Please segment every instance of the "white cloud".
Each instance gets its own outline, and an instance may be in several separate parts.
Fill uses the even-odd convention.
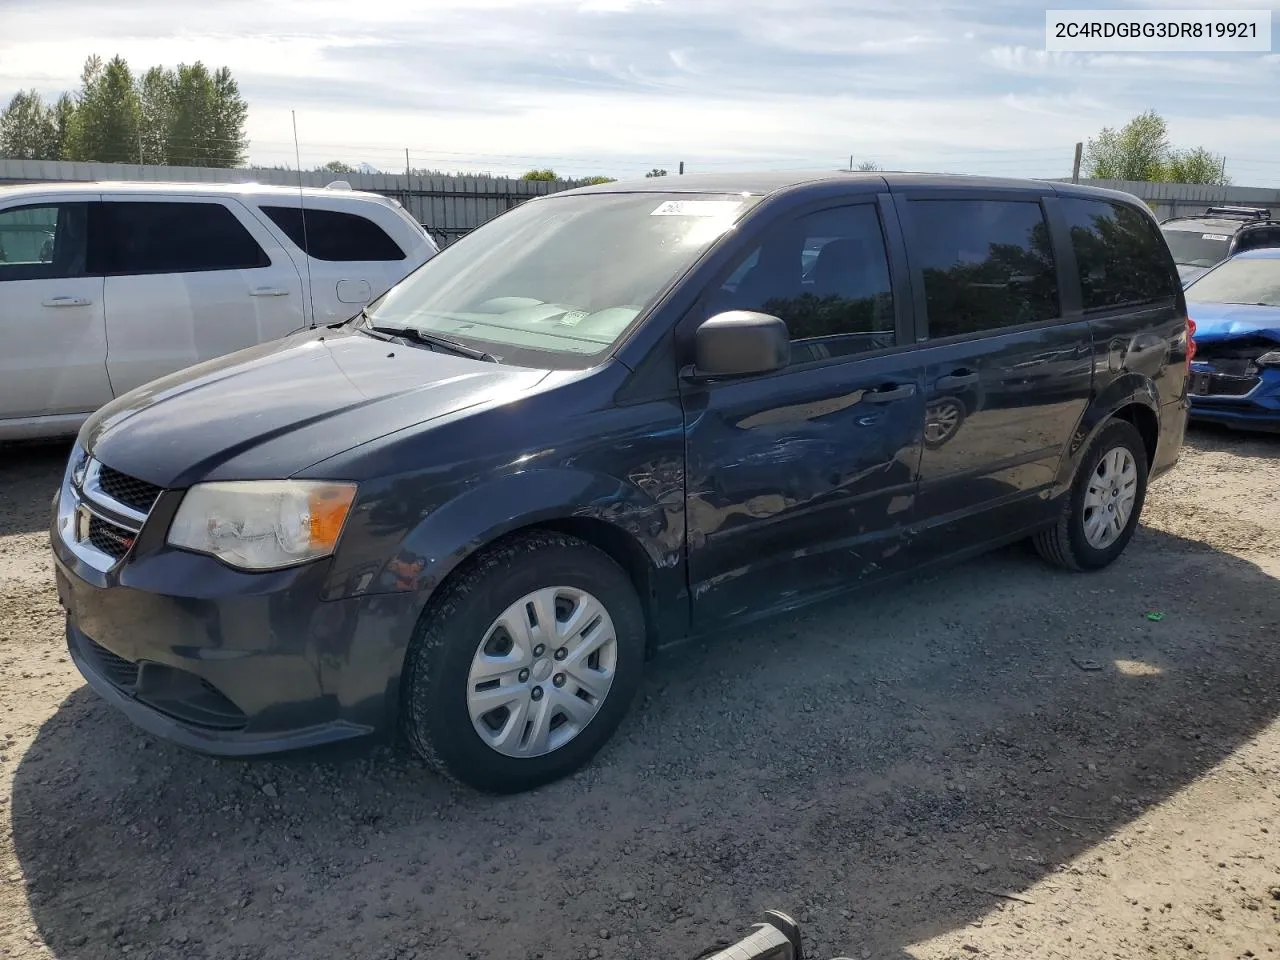
[[[296,108],[305,161],[362,160],[398,170],[408,145],[415,165],[512,171],[549,164],[564,172],[633,173],[686,160],[707,169],[768,166],[839,167],[851,153],[892,166],[929,167],[1044,176],[1065,172],[1073,143],[1151,106],[1165,114],[1176,137],[1242,156],[1280,157],[1271,95],[1280,76],[1280,57],[1112,56],[1045,53],[1043,8],[1015,0],[928,0],[894,9],[872,0],[709,0],[686,3],[622,0],[387,0],[363,6],[340,0],[203,0],[199,19],[174,0],[132,0],[109,6],[97,0],[0,0],[6,9],[0,39],[0,96],[31,85],[48,93],[74,87],[86,55],[122,53],[135,67],[195,61],[231,67],[250,106],[251,158],[272,163],[292,158],[290,111]]]

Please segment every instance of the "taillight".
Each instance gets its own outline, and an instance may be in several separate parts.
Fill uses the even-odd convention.
[[[1196,353],[1196,346],[1194,338],[1197,329],[1195,321],[1189,317],[1187,319],[1187,342],[1186,359],[1189,366]]]

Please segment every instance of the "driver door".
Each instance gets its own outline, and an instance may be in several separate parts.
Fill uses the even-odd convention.
[[[741,254],[680,326],[681,349],[690,352],[693,331],[702,320],[726,309],[749,309],[778,316],[787,323],[792,339],[791,364],[777,372],[709,382],[682,381],[687,471],[688,567],[694,619],[700,629],[747,612],[764,614],[894,572],[905,563],[904,538],[912,519],[924,421],[923,372],[915,354],[905,260],[889,198],[867,198],[781,216],[744,241]]]

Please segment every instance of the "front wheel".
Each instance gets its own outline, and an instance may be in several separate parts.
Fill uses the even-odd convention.
[[[638,688],[644,660],[645,633],[642,609],[628,576],[608,555],[581,540],[552,532],[535,532],[501,544],[478,557],[428,607],[410,645],[403,690],[403,721],[408,740],[429,765],[447,776],[481,790],[506,793],[528,789],[565,776],[588,762],[617,729]]]
[[[1096,570],[1109,565],[1123,552],[1136,529],[1144,502],[1148,475],[1148,462],[1143,438],[1133,425],[1124,420],[1112,420],[1103,428],[1082,457],[1074,482],[1055,525],[1035,535],[1034,544],[1043,558],[1059,566],[1074,570]]]

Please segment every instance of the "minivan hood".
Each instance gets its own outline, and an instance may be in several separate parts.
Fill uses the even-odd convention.
[[[422,347],[382,341],[349,329],[309,331],[193,366],[135,389],[101,408],[86,423],[80,435],[87,451],[112,468],[163,487],[183,487],[202,480],[283,478],[359,444],[482,403],[520,395],[544,379],[548,372],[473,360]]]
[[[1188,299],[1188,313],[1196,324],[1196,342],[1212,342],[1244,337],[1264,337],[1280,342],[1280,307],[1198,301]]]

